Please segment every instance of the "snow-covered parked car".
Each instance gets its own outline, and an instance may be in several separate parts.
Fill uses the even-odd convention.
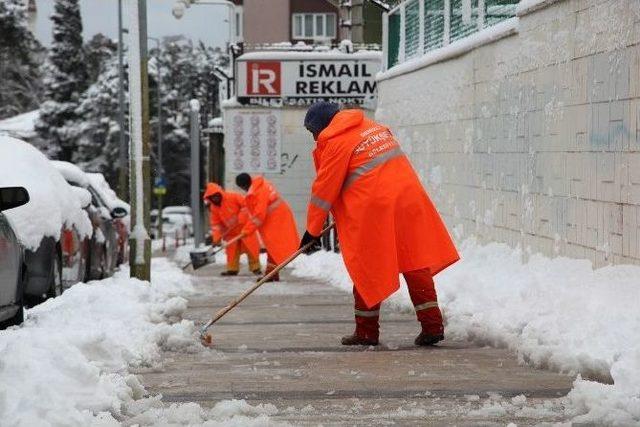
[[[116,217],[114,222],[118,235],[118,254],[116,264],[119,265],[128,259],[128,245],[130,226],[130,215],[131,209],[129,204],[118,198],[115,192],[110,186],[103,175],[100,173],[87,172],[86,174],[91,184],[92,189],[94,189],[102,200],[109,211],[114,212],[117,210],[126,211],[126,215]]]
[[[28,192],[23,187],[2,187],[0,191],[0,329],[10,326],[21,324],[24,320],[23,303],[23,291],[25,271],[23,249],[18,240],[15,233],[3,212],[26,204],[29,200]]]
[[[70,232],[77,234],[79,241],[92,235],[92,225],[84,208],[90,203],[90,196],[87,191],[70,186],[45,156],[30,144],[14,138],[0,135],[0,187],[18,186],[26,188],[30,196],[30,202],[4,213],[25,250],[25,277],[24,300],[27,305],[34,305],[50,297],[60,294],[63,290],[62,265],[64,236]],[[82,264],[77,264],[69,267],[79,272],[82,270]]]
[[[180,239],[185,239],[193,235],[193,221],[191,208],[187,206],[167,206],[162,211],[163,233],[168,236]]]
[[[63,248],[68,247],[62,252],[66,255],[63,261],[63,278],[66,277],[65,270],[66,266],[70,261],[67,254],[76,254],[75,248],[79,247],[78,253],[83,253],[86,260],[86,268],[80,280],[97,280],[111,276],[117,267],[120,253],[120,236],[119,225],[120,219],[128,216],[128,210],[121,206],[117,206],[110,209],[108,204],[105,200],[101,190],[97,188],[87,174],[74,164],[63,161],[50,161],[53,165],[63,176],[70,185],[88,191],[91,196],[91,202],[86,209],[90,217],[93,228],[93,233],[90,239],[86,239],[81,242],[63,240]]]

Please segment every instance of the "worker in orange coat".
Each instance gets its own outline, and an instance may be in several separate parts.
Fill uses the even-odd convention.
[[[265,274],[267,274],[297,250],[299,238],[293,212],[287,203],[280,195],[273,184],[260,175],[252,177],[246,173],[241,173],[236,178],[236,184],[246,192],[246,202],[250,217],[243,228],[242,232],[248,235],[258,230],[260,236],[268,254],[268,262]],[[279,275],[276,274],[271,280],[279,282]]]
[[[209,208],[213,245],[221,243],[222,239],[229,241],[238,236],[241,232],[249,217],[244,198],[241,194],[224,190],[221,186],[215,183],[207,183],[204,199]],[[247,233],[244,237],[237,241],[228,245],[225,250],[227,257],[227,271],[220,273],[224,276],[234,276],[238,274],[241,254],[246,254],[249,261],[249,268],[255,275],[262,275],[259,257],[260,245],[256,233]]]
[[[356,327],[354,334],[341,339],[343,345],[377,345],[379,337],[379,309],[382,302],[399,288],[399,273],[403,273],[422,330],[415,340],[416,345],[432,345],[444,339],[443,323],[432,276],[458,260],[459,256],[444,224],[420,182],[409,161],[388,128],[365,117],[361,110],[341,110],[336,103],[320,102],[310,107],[305,118],[305,127],[313,134],[316,144],[313,156],[317,174],[308,207],[307,230],[299,246],[318,239],[329,212],[334,216],[344,262],[354,285]]]

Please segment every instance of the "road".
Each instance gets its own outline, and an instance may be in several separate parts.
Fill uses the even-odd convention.
[[[571,377],[520,365],[509,350],[475,346],[469,343],[446,340],[435,348],[417,348],[412,344],[419,327],[413,313],[382,312],[381,345],[375,348],[357,348],[340,346],[339,338],[353,331],[352,296],[323,283],[294,278],[285,273],[284,282],[267,284],[213,327],[214,348],[191,354],[166,353],[162,369],[141,374],[142,382],[151,394],[162,394],[164,402],[197,402],[208,408],[221,399],[246,399],[250,404],[271,403],[280,411],[271,419],[302,425],[503,425],[513,422],[520,426],[564,420],[561,399],[571,388]],[[245,275],[230,279],[218,277],[223,266],[215,265],[198,270],[196,285],[198,293],[190,298],[186,317],[201,325],[215,312],[253,283],[253,276]]]

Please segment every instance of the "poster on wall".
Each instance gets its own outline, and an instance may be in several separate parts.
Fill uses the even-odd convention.
[[[277,110],[269,109],[249,109],[247,110],[228,110],[227,127],[230,131],[226,135],[227,155],[229,159],[228,166],[232,172],[280,173],[280,164],[282,129],[281,113]]]

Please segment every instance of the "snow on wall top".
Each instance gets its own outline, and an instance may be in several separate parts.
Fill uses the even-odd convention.
[[[381,81],[419,70],[419,69],[463,55],[485,44],[491,43],[514,34],[518,33],[519,18],[515,17],[506,20],[459,40],[455,41],[448,45],[394,66],[380,73],[376,77],[376,81]]]
[[[29,203],[17,208],[3,212],[10,222],[19,239],[26,248],[34,250],[38,247],[43,237],[48,236],[59,239],[63,227],[75,228],[82,237],[90,236],[92,232],[92,226],[87,214],[82,208],[86,200],[66,182],[63,176],[57,171],[46,157],[33,146],[23,141],[8,136],[0,135],[0,186],[22,186],[28,190],[30,197]]]
[[[240,60],[356,60],[360,59],[364,60],[368,59],[381,60],[383,54],[379,51],[371,51],[363,50],[352,53],[345,53],[338,50],[331,50],[327,51],[312,51],[308,52],[294,51],[259,51],[246,53],[237,58]]]
[[[83,171],[77,166],[71,163],[64,161],[60,161],[52,160],[51,162],[54,167],[60,172],[67,181],[70,181],[84,188],[89,187],[89,180],[84,171]]]
[[[27,138],[33,137],[35,134],[35,122],[39,117],[39,110],[35,110],[30,112],[29,112],[5,119],[0,121],[0,134],[5,134],[18,137]]]

